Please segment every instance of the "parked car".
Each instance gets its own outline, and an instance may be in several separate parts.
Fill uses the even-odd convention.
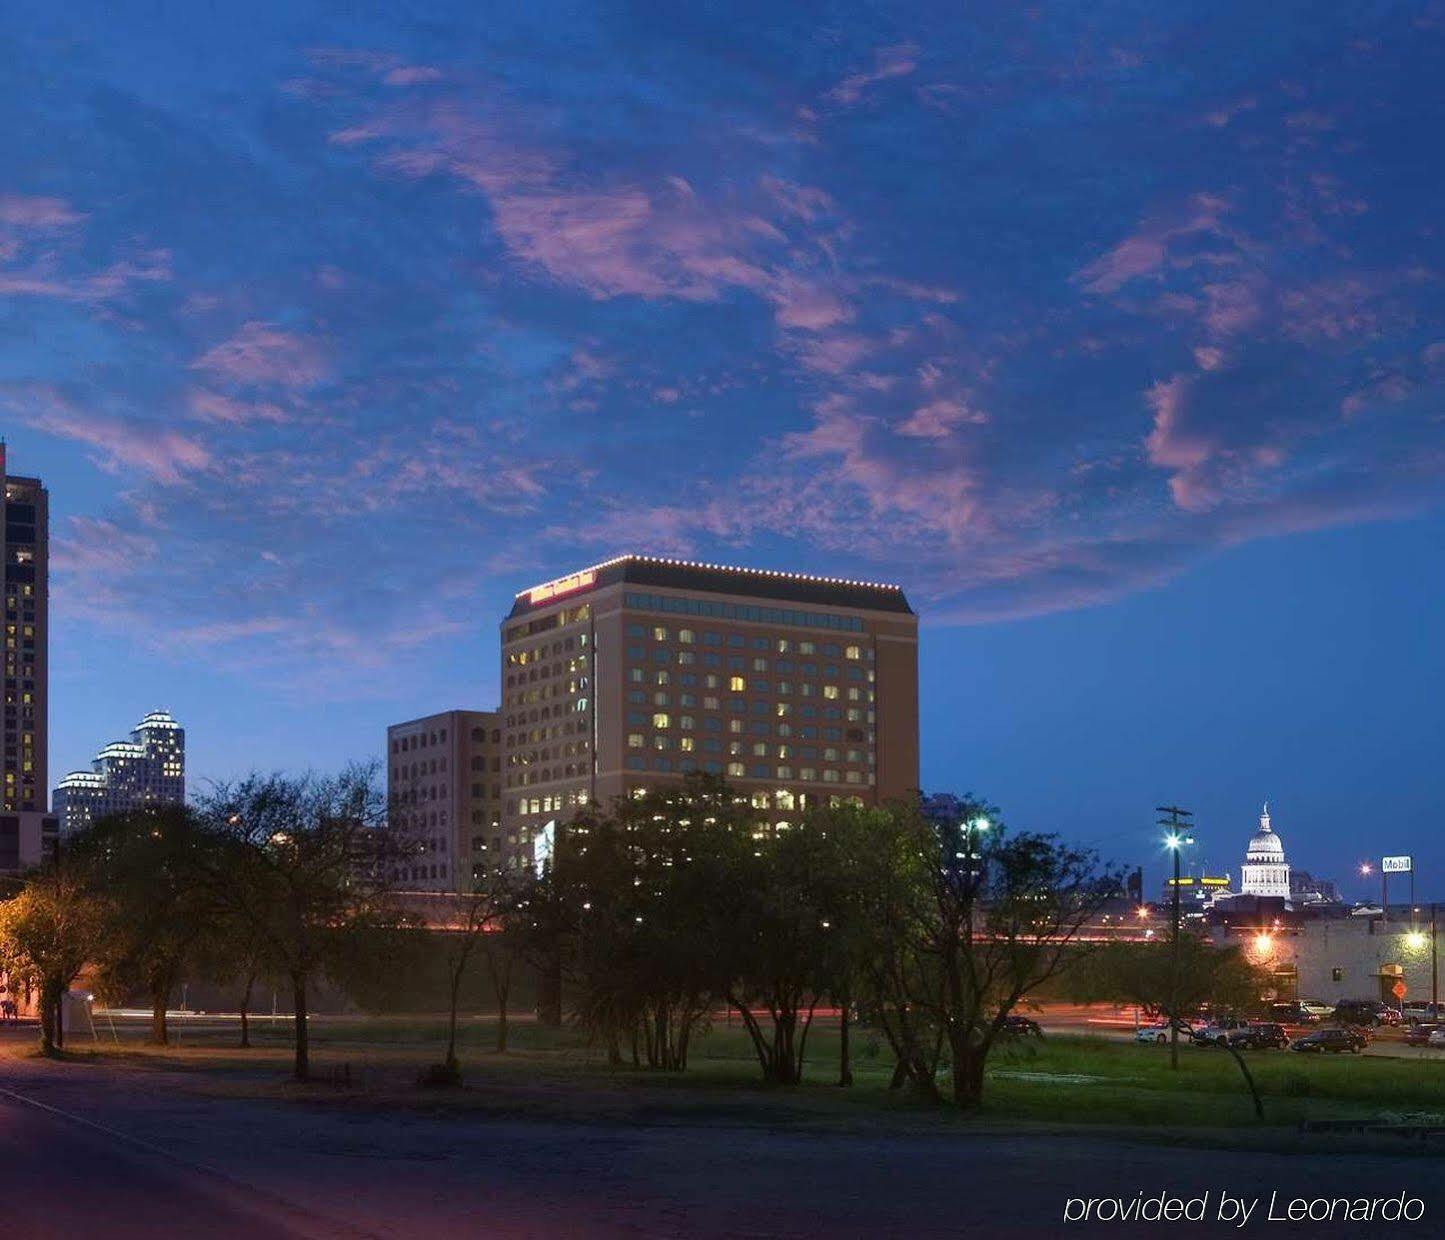
[[[1410,1025],[1405,1034],[1404,1040],[1407,1045],[1416,1046],[1422,1046],[1427,1045],[1432,1034],[1443,1026],[1423,1021]]]
[[[1253,1022],[1236,1038],[1231,1036],[1231,1042],[1235,1045],[1258,1049],[1286,1049],[1290,1044],[1291,1040],[1283,1026],[1275,1022]]]
[[[1034,1020],[1026,1016],[1014,1014],[1006,1017],[1001,1032],[1007,1037],[1032,1037],[1042,1039],[1043,1032],[1039,1024]]]
[[[1247,1033],[1249,1022],[1242,1018],[1226,1016],[1216,1018],[1202,1027],[1194,1029],[1191,1034],[1192,1041],[1199,1046],[1223,1045],[1227,1042],[1236,1041]]]
[[[1445,1047],[1445,1026],[1436,1026],[1428,1036],[1426,1043],[1427,1046],[1436,1048]]]
[[[1413,1001],[1404,1004],[1401,1010],[1402,1018],[1406,1024],[1415,1025],[1422,1023],[1439,1024],[1445,1016],[1445,1003],[1432,1003],[1428,1001]]]
[[[1334,1020],[1344,1024],[1370,1027],[1384,1025],[1399,1025],[1401,1018],[1399,1010],[1377,1000],[1367,1000],[1360,999],[1341,1001],[1336,1007],[1332,1015]]]
[[[1323,1014],[1311,1011],[1303,1002],[1276,1002],[1270,1006],[1269,1015],[1271,1020],[1286,1024],[1303,1025],[1319,1024]]]
[[[1343,1052],[1358,1053],[1366,1047],[1366,1039],[1358,1029],[1348,1028],[1326,1028],[1309,1033],[1294,1041],[1290,1046],[1291,1050],[1304,1053]]]
[[[1331,1015],[1335,1008],[1334,1004],[1312,999],[1302,999],[1298,1001],[1301,1009],[1311,1014],[1322,1018]]]
[[[1141,1026],[1136,1032],[1135,1042],[1139,1043],[1163,1045],[1170,1041],[1171,1026],[1166,1022]],[[1189,1032],[1181,1027],[1181,1034],[1187,1038]]]

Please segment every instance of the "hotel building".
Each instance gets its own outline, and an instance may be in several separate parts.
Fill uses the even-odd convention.
[[[724,776],[775,826],[785,826],[808,806],[846,799],[869,805],[916,794],[919,780],[917,618],[898,586],[627,555],[521,591],[502,626],[503,852],[512,865],[531,856],[537,837],[591,801],[606,805],[619,796],[696,770]]]
[[[0,443],[0,483],[4,497],[4,521],[0,536],[0,557],[4,564],[4,588],[3,751],[0,755],[0,873],[25,870],[54,855],[58,837],[58,821],[47,813],[48,772],[48,493],[38,478],[8,475],[4,443]]]
[[[52,801],[64,836],[81,830],[102,817],[135,809],[185,802],[185,731],[167,711],[159,710],[148,713],[133,729],[128,740],[110,742],[96,754],[90,769],[67,774],[56,787]]]
[[[502,780],[501,735],[498,713],[452,709],[387,728],[387,776],[391,826],[404,839],[406,855],[392,881],[409,890],[453,891],[468,888],[472,878],[504,853],[501,820]]]

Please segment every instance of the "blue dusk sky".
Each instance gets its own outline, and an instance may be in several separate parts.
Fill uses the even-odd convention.
[[[754,4],[176,3],[10,0],[0,61],[0,413],[12,471],[42,475],[53,495],[52,780],[159,705],[188,726],[193,783],[258,767],[327,767],[380,753],[387,722],[497,700],[497,624],[517,589],[626,550],[901,582],[920,614],[924,785],[987,795],[1018,825],[1064,832],[1162,875],[1152,807],[1170,800],[1195,808],[1209,864],[1234,870],[1266,797],[1294,864],[1347,881],[1362,856],[1414,852],[1424,893],[1445,896],[1441,755],[1444,738],[1445,170],[1445,3]]]

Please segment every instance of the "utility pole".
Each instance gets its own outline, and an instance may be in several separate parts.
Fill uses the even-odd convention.
[[[1169,816],[1158,819],[1158,825],[1168,828],[1165,844],[1173,852],[1173,883],[1171,897],[1172,912],[1171,923],[1171,996],[1170,1003],[1171,1069],[1178,1070],[1178,1049],[1179,1015],[1177,1011],[1179,988],[1179,954],[1181,927],[1181,847],[1193,842],[1187,820],[1192,819],[1192,813],[1176,806],[1156,807],[1156,813]]]
[[[1430,909],[1431,960],[1432,974],[1431,1007],[1431,1021],[1439,1022],[1438,964],[1437,941],[1437,904],[1432,901]]]

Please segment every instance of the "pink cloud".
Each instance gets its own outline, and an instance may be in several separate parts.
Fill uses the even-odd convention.
[[[1090,292],[1103,295],[1114,293],[1131,281],[1157,273],[1163,268],[1169,255],[1171,243],[1183,238],[1204,234],[1218,234],[1221,230],[1221,218],[1228,204],[1214,195],[1198,194],[1191,199],[1181,216],[1172,219],[1158,218],[1147,220],[1134,232],[1077,273],[1074,279]]]
[[[968,424],[980,425],[988,421],[987,415],[969,405],[966,401],[955,398],[939,398],[916,408],[907,419],[895,428],[897,434],[908,437],[924,439],[947,439],[961,426]]]
[[[876,54],[873,68],[848,75],[825,93],[825,101],[840,107],[849,107],[858,103],[875,85],[912,74],[916,68],[919,49],[916,45],[905,43],[880,49]]]
[[[229,339],[213,346],[191,364],[191,368],[209,374],[213,379],[242,386],[274,387],[290,390],[301,390],[321,384],[329,376],[329,367],[318,346],[308,337],[281,329],[267,322],[249,321]]]
[[[25,388],[0,391],[0,399],[20,421],[41,432],[82,443],[96,451],[95,464],[109,472],[121,472],[126,468],[142,472],[161,484],[180,485],[187,481],[187,475],[206,469],[212,460],[201,442],[169,429],[103,414],[80,407],[54,388],[36,385]]]
[[[279,424],[290,421],[290,415],[277,405],[268,401],[247,401],[198,387],[190,391],[187,398],[189,410],[198,420],[235,425],[244,425],[257,422]]]

